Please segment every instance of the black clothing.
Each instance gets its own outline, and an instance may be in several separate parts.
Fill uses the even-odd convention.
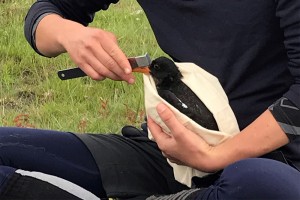
[[[154,142],[143,136],[137,136],[125,137],[115,134],[77,134],[87,145],[95,159],[98,165],[102,180],[103,187],[109,197],[130,197],[146,195],[149,196],[153,194],[166,194],[174,193],[188,188],[175,180],[171,166],[167,163],[166,159],[162,155],[155,142]]]
[[[61,132],[48,130],[8,127],[0,127],[1,144],[0,149],[0,199],[54,199],[94,199],[98,199],[95,194],[103,200],[107,198],[102,189],[102,183],[98,177],[103,177],[103,186],[110,197],[117,197],[130,200],[145,200],[147,196],[167,194],[171,192],[177,192],[187,189],[174,180],[171,167],[167,165],[165,159],[160,153],[155,144],[147,139],[140,131],[130,131],[130,138],[114,135],[110,136],[103,134],[96,135],[84,134],[79,135],[88,138],[101,145],[95,145],[91,147],[98,150],[96,155],[102,155],[100,162],[103,169],[100,173],[85,146],[73,133]],[[278,199],[300,199],[300,172],[283,163],[268,159],[253,158],[242,160],[227,166],[222,173],[214,174],[202,179],[198,178],[194,185],[201,186],[201,193],[197,193],[197,199],[274,199],[274,195]],[[176,196],[181,198],[191,194],[191,190],[163,199],[170,200]],[[111,152],[106,149],[112,148]],[[117,147],[121,151],[116,151]],[[211,185],[206,185],[209,181]]]
[[[200,0],[186,1],[180,0],[137,0],[146,13],[160,47],[176,61],[195,63],[218,78],[228,97],[241,129],[245,128],[249,124],[278,99],[284,97],[291,101],[296,108],[300,108],[300,0],[246,0],[242,1]],[[137,191],[147,194],[154,192],[163,193],[174,192],[180,190],[180,184],[173,180],[172,170],[160,153],[155,144],[147,139],[139,136],[127,138],[115,135],[87,135],[79,135],[91,152],[100,170],[104,188],[109,195],[138,195]],[[37,52],[34,39],[35,25],[42,15],[46,13],[56,13],[64,17],[86,25],[91,22],[96,11],[107,9],[111,2],[116,4],[117,0],[38,0],[31,8],[26,18],[25,27],[25,34],[28,41]],[[300,134],[297,130],[289,144],[280,149],[288,163],[300,170]],[[141,174],[145,180],[139,180],[137,174]],[[240,174],[237,174],[237,180],[241,180]],[[247,167],[254,163],[250,160]],[[144,173],[151,170],[150,174]],[[113,184],[120,180],[119,184]],[[122,183],[128,181],[128,185]],[[145,191],[144,187],[150,189]]]
[[[53,175],[69,181],[93,193],[102,199],[109,197],[143,197],[143,199],[153,194],[167,194],[174,193],[187,188],[174,179],[173,170],[162,155],[156,144],[140,133],[136,128],[132,127],[124,128],[123,132],[129,131],[130,135],[123,136],[112,134],[76,134],[65,132],[37,129],[9,127],[0,127],[0,196],[2,187],[1,178],[2,166],[9,166],[18,169],[23,169],[29,171],[35,171]],[[86,143],[90,144],[87,149],[86,145],[82,142],[82,138]]]
[[[89,150],[84,143],[80,140],[74,134],[57,131],[37,129],[12,127],[0,127],[0,165],[10,166],[18,169],[22,169],[30,171],[39,171],[66,179],[93,193],[98,196],[101,194],[105,197],[105,192],[102,187],[101,178],[98,167]]]
[[[243,1],[199,0],[189,1],[167,0],[162,1],[158,0],[138,0],[148,17],[158,42],[162,49],[172,57],[179,61],[193,62],[202,67],[209,72],[218,77],[228,96],[233,110],[238,120],[241,129],[248,125],[273,103],[283,95],[292,101],[300,109],[300,0],[247,0]],[[26,19],[25,31],[27,39],[33,47],[32,34],[33,25],[39,16],[46,12],[58,13],[66,18],[79,22],[85,25],[92,21],[94,12],[106,9],[111,2],[116,4],[117,0],[91,0],[87,1],[77,0],[38,0],[31,9]]]
[[[220,81],[229,99],[230,104],[235,114],[241,129],[245,128],[274,102],[283,96],[290,100],[298,109],[300,106],[300,0],[249,0],[239,1],[205,0],[184,1],[174,0],[137,0],[145,12],[153,29],[158,42],[162,49],[177,61],[194,62],[217,77]],[[45,12],[52,12],[86,25],[91,22],[95,11],[107,9],[110,3],[116,3],[118,0],[38,0],[32,7],[27,16],[25,24],[25,34],[27,39],[37,52],[33,38],[34,30],[34,24]],[[292,141],[282,149],[287,159],[300,169],[300,135],[299,130]]]
[[[4,190],[5,190],[0,196],[1,200],[42,200],[40,199],[49,200],[53,199],[70,200],[79,200],[82,198],[79,198],[57,187],[46,182],[32,177],[22,176],[19,174],[13,174],[8,181],[7,185]]]
[[[51,175],[46,174],[39,172],[34,172],[17,169],[11,167],[0,165],[0,199],[3,200],[67,200],[80,200],[84,199],[95,200],[100,200],[100,199],[88,191],[70,182],[58,177]]]

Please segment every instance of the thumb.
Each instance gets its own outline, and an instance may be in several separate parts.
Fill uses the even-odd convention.
[[[173,136],[175,136],[175,135],[183,130],[184,130],[184,126],[180,123],[174,114],[165,104],[161,103],[159,103],[156,108],[159,115],[161,119],[170,130]]]

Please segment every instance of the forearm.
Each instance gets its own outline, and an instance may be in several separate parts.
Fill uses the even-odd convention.
[[[67,51],[64,47],[63,43],[68,35],[71,35],[78,32],[78,30],[79,30],[85,27],[84,26],[76,22],[71,21],[65,19],[58,15],[54,14],[49,14],[42,19],[37,26],[35,36],[35,43],[37,48],[39,52],[46,56],[51,57],[56,56]]]
[[[281,147],[287,144],[289,141],[287,136],[278,124],[271,112],[267,110],[252,123],[238,134],[212,149],[213,159],[215,163],[214,166],[215,170],[221,169],[234,162],[245,158],[258,157],[268,153]]]
[[[40,53],[37,48],[35,42],[35,38],[36,28],[39,24],[39,20],[46,14],[56,14],[61,16],[65,19],[70,19],[68,20],[74,21],[86,26],[93,21],[94,13],[100,10],[104,10],[108,8],[110,4],[118,2],[118,0],[89,0],[85,1],[79,0],[58,0],[54,1],[50,0],[37,0],[30,8],[26,16],[24,30],[26,39],[32,47],[37,53]]]
[[[210,145],[195,133],[186,128],[183,124],[179,122],[172,111],[168,107],[163,104],[158,104],[157,111],[161,119],[170,130],[171,134],[164,133],[164,130],[149,117],[148,118],[148,126],[152,135],[157,143],[163,154],[173,162],[181,165],[185,165],[201,171],[212,172],[220,170],[235,162],[246,158],[259,157],[283,146],[287,144],[289,140],[285,132],[281,128],[269,110],[266,111],[247,127],[238,134],[218,145]]]

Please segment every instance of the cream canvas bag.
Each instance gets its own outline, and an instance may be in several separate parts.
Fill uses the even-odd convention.
[[[152,118],[157,123],[161,126],[166,133],[170,134],[170,132],[166,125],[163,123],[156,111],[156,107],[158,103],[163,102],[170,107],[179,121],[188,129],[196,133],[208,143],[212,145],[216,145],[231,137],[239,132],[238,125],[234,114],[229,104],[228,99],[224,91],[217,78],[193,63],[174,63],[177,65],[183,76],[182,81],[193,90],[193,91],[201,100],[212,113],[219,127],[219,131],[209,130],[201,126],[183,114],[181,113],[158,95],[153,78],[149,75],[143,75],[144,85],[146,114]],[[186,166],[179,165],[169,162],[173,168],[175,179],[180,182],[190,187],[191,187],[191,177],[196,176],[201,177],[208,174]],[[149,139],[153,139],[149,129]]]

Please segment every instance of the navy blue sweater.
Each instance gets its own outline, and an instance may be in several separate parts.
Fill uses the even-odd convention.
[[[228,96],[232,108],[236,116],[241,130],[249,124],[278,99],[282,97],[288,98],[296,107],[300,108],[300,0],[245,0],[241,1],[231,0],[137,0],[146,13],[160,47],[176,61],[193,62],[200,66],[218,78]],[[38,0],[31,8],[27,16],[25,26],[25,36],[32,46],[37,52],[32,36],[34,24],[40,15],[49,12],[56,13],[67,18],[78,22],[87,25],[92,21],[95,12],[107,9],[111,3],[115,3],[119,0]],[[295,149],[300,149],[299,138]],[[300,153],[296,157],[299,163]]]

